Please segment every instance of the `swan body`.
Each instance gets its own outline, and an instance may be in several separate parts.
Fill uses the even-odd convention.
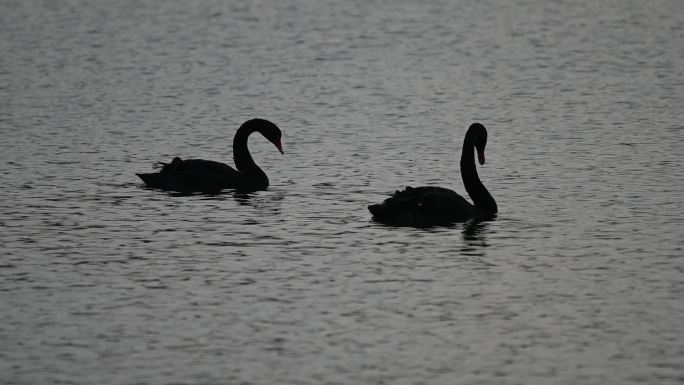
[[[487,130],[481,123],[474,123],[469,127],[464,140],[460,164],[462,177],[466,190],[473,201],[472,205],[466,199],[450,189],[432,186],[412,187],[399,191],[381,203],[367,206],[374,220],[388,225],[421,227],[436,226],[443,226],[472,219],[484,219],[494,217],[498,210],[496,202],[480,180],[475,166],[474,149],[477,150],[479,163],[485,164],[484,151],[487,139]]]
[[[169,163],[158,163],[162,166],[158,173],[136,173],[148,187],[187,193],[194,192],[215,193],[225,189],[234,189],[246,192],[266,189],[269,185],[268,177],[256,164],[250,154],[247,145],[247,139],[251,133],[258,132],[275,145],[278,150],[283,153],[281,141],[282,134],[279,128],[269,121],[262,119],[251,119],[241,125],[235,135],[233,143],[233,154],[236,169],[224,163],[201,159],[183,159],[176,157]]]

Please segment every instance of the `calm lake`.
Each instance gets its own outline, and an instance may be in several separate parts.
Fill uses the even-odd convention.
[[[681,384],[684,379],[684,4],[683,0],[625,1],[471,0],[401,1],[378,0],[88,1],[0,0],[0,156],[2,189],[0,211],[0,382],[7,384]],[[493,221],[424,229],[389,227],[373,222],[366,207],[407,186],[440,185],[466,196],[458,169],[464,131],[475,121],[488,128],[487,163],[477,170],[498,204],[499,216]],[[232,138],[240,124],[254,116],[271,120],[283,130],[284,156],[258,134],[250,138],[251,153],[270,178],[270,189],[252,194],[182,195],[146,189],[134,173],[152,171],[154,163],[178,156],[232,162]]]

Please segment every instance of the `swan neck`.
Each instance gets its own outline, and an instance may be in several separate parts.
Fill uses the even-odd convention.
[[[234,137],[233,146],[233,152],[234,162],[237,169],[239,171],[251,179],[265,180],[266,186],[268,185],[268,180],[266,175],[254,161],[248,148],[248,138],[253,132],[257,131],[257,128],[253,126],[242,125],[237,131]]]
[[[469,130],[464,141],[460,165],[462,179],[466,190],[472,200],[475,207],[485,213],[492,214],[497,213],[498,209],[494,199],[481,181],[478,174],[474,156],[475,150],[476,134]]]

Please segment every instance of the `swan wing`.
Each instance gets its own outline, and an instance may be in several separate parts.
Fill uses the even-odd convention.
[[[473,206],[460,195],[449,189],[431,186],[414,187],[408,187],[402,191],[398,191],[380,204],[368,206],[369,210],[377,221],[388,224],[400,226],[414,226],[419,227],[450,224],[468,219],[473,216]]]
[[[224,163],[209,160],[197,159],[182,160],[181,158],[176,157],[169,163],[159,163],[162,167],[160,171],[156,173],[142,174],[137,175],[150,187],[159,188],[167,190],[186,192],[217,192],[223,189],[244,185],[247,181],[244,175],[230,166]]]
[[[206,192],[219,191],[226,188],[233,188],[245,183],[245,176],[234,168],[224,163],[209,160],[199,159],[189,159],[176,164],[175,168],[173,162],[162,169],[160,174],[164,174],[167,167],[169,172],[180,186],[180,190],[185,191],[199,191]]]

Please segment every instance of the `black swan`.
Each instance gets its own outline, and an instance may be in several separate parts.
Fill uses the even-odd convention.
[[[264,171],[256,165],[247,147],[248,138],[251,133],[258,132],[277,147],[279,151],[283,154],[280,129],[270,121],[262,119],[251,119],[241,125],[234,136],[233,145],[233,155],[236,169],[226,164],[210,160],[196,159],[183,160],[177,156],[169,163],[158,163],[162,166],[160,171],[155,173],[136,173],[148,187],[187,193],[193,192],[216,193],[223,189],[234,189],[245,192],[264,190],[269,186],[269,181]]]
[[[466,190],[473,201],[472,205],[454,191],[440,187],[425,186],[416,188],[408,187],[402,191],[396,191],[395,194],[381,203],[368,206],[374,220],[388,225],[422,227],[446,225],[471,219],[484,219],[493,218],[497,212],[497,204],[479,178],[475,164],[473,147],[477,150],[479,163],[485,164],[484,150],[487,140],[487,131],[481,123],[474,123],[469,127],[464,140],[460,164],[461,175]]]

